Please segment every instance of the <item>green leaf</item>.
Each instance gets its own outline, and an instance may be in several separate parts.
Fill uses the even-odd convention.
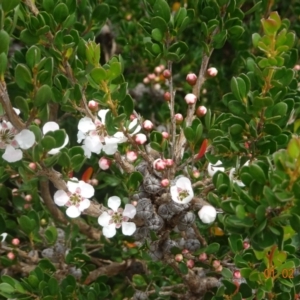
[[[160,30],[160,31],[163,35],[167,32],[168,28],[168,26],[166,22],[163,18],[159,17],[153,17],[151,20],[151,26],[152,28],[156,28]]]
[[[27,66],[23,64],[18,64],[15,70],[15,80],[18,86],[22,89],[26,89],[28,85],[32,83],[32,80],[31,73]]]
[[[7,54],[6,53],[2,53],[0,52],[1,53],[0,56],[0,79],[2,80],[4,79],[4,75],[7,68],[8,62]],[[3,78],[3,79],[1,78],[2,76]]]
[[[256,96],[253,100],[253,106],[259,108],[267,107],[272,106],[274,102],[273,101],[271,97],[264,97]]]
[[[43,0],[43,1],[42,5],[45,10],[49,12],[52,12],[55,6],[54,0]]]
[[[0,1],[2,8],[5,11],[3,12],[8,12],[12,10],[18,5],[20,4],[20,0],[4,0]],[[0,40],[2,41],[1,38]]]
[[[107,74],[105,69],[101,67],[97,67],[95,68],[91,71],[90,75],[95,82],[95,83],[100,84],[101,82],[102,81],[107,79]]]
[[[109,75],[109,79],[112,80],[116,78],[121,75],[121,64],[118,62],[114,62],[110,64]]]
[[[243,27],[241,26],[232,26],[232,27],[228,29],[228,31],[230,38],[236,39],[241,37],[241,36],[244,32],[245,31]]]
[[[212,244],[208,245],[205,251],[205,253],[209,254],[213,254],[218,252],[220,248],[220,244],[216,243],[210,243]]]
[[[21,230],[25,232],[26,234],[30,234],[35,228],[37,224],[36,223],[33,219],[28,218],[27,216],[23,215],[18,220],[19,225],[20,223]]]
[[[138,287],[146,286],[147,284],[143,276],[138,274],[134,274],[132,278],[133,283]]]
[[[189,142],[195,142],[195,134],[192,128],[190,127],[186,127],[184,130],[184,134],[186,138]]]
[[[236,77],[232,77],[230,87],[231,85],[231,90],[233,94],[236,98],[238,100],[242,100],[240,95],[239,88],[239,84]]]
[[[14,287],[13,287],[7,283],[0,283],[0,291],[6,293],[10,294],[14,292],[15,291]]]
[[[154,40],[159,42],[163,40],[163,35],[161,31],[157,28],[156,28],[152,30],[151,35]]]
[[[230,247],[233,252],[233,253],[237,253],[238,252],[242,249],[243,245],[242,239],[240,235],[235,234],[231,234],[228,239]]]
[[[40,62],[41,58],[41,49],[36,46],[32,46],[27,50],[26,55],[26,62],[29,67],[32,68]]]
[[[66,133],[64,129],[60,129],[58,130],[47,132],[45,136],[50,136],[54,138],[56,142],[56,148],[62,147],[65,142],[66,137]]]
[[[124,108],[124,112],[129,118],[132,113],[134,108],[134,105],[132,97],[128,94],[127,94],[122,102]]]
[[[34,100],[35,105],[39,107],[44,105],[51,101],[53,98],[53,96],[51,88],[47,85],[42,85],[38,90],[36,93]]]
[[[158,143],[154,142],[150,142],[150,147],[154,150],[159,151],[157,152],[162,152],[162,148]]]
[[[214,36],[213,37],[213,47],[216,49],[221,49],[224,45],[226,41],[227,35],[227,30],[224,30],[218,33]]]
[[[57,231],[56,227],[52,226],[48,227],[45,231],[45,233],[44,233],[48,243],[53,244],[56,242],[58,234]]]
[[[160,17],[165,20],[166,23],[168,23],[170,19],[171,14],[170,13],[170,9],[168,3],[164,0],[156,0],[156,1],[153,7],[153,11],[154,15]]]
[[[143,180],[143,177],[141,173],[137,172],[132,172],[134,173],[131,173],[127,182],[127,187],[133,191],[136,191],[138,187]]]
[[[182,262],[181,261],[178,265],[179,269],[182,275],[183,274],[187,274],[188,272],[188,266],[187,268],[186,263]]]
[[[294,159],[298,159],[300,155],[300,146],[299,142],[296,138],[292,138],[294,139],[291,139],[288,145],[287,150],[288,153],[290,157]]]
[[[53,14],[54,20],[58,23],[63,23],[69,15],[69,11],[67,5],[63,3],[59,3],[54,9]]]
[[[54,138],[50,136],[46,136],[42,139],[41,144],[46,151],[48,151],[56,147],[56,142]]]
[[[0,42],[1,40],[0,47],[0,54],[4,52],[6,56],[7,56],[9,48],[10,42],[10,37],[8,33],[4,30],[2,30],[4,29],[0,30]],[[9,2],[11,1],[6,1]]]
[[[100,23],[105,22],[109,15],[110,10],[109,5],[105,4],[106,3],[101,3],[101,4],[97,6],[94,10],[92,14],[92,19],[97,22]]]
[[[44,159],[44,163],[47,168],[53,167],[58,161],[61,154],[61,152],[57,153],[59,154],[49,156],[48,158]]]
[[[187,15],[187,11],[186,8],[182,7],[180,7],[178,11],[176,13],[174,19],[174,24],[175,28],[180,28],[184,20]]]

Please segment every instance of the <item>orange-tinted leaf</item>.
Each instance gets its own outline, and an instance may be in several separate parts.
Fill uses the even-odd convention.
[[[82,176],[82,180],[85,182],[89,182],[88,181],[91,177],[93,173],[93,169],[94,168],[90,167],[88,168],[87,168],[85,172],[84,172]]]
[[[197,159],[199,159],[203,157],[205,153],[208,146],[208,139],[204,139],[202,143],[199,151],[197,157]]]

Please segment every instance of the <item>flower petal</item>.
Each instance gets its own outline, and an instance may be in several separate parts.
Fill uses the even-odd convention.
[[[106,115],[109,110],[110,109],[103,109],[99,111],[98,114],[99,117],[102,123],[105,124],[105,119]]]
[[[113,222],[113,224],[111,224],[102,228],[104,229],[102,230],[104,237],[105,235],[108,239],[109,238],[113,237],[116,233],[116,226]]]
[[[125,216],[131,218],[131,219],[134,218],[135,214],[136,214],[136,210],[135,206],[134,206],[131,204],[127,204],[126,203],[125,208],[123,212],[123,216]]]
[[[119,207],[121,203],[121,199],[117,196],[113,196],[109,198],[108,201],[108,207],[115,211],[117,211],[117,210]]]
[[[77,143],[81,143],[83,139],[84,140],[86,138],[86,134],[84,132],[80,131],[78,131],[77,136]]]
[[[63,190],[59,190],[55,192],[54,196],[54,200],[55,204],[59,206],[63,206],[69,201],[69,197],[65,191]]]
[[[99,154],[103,146],[99,138],[99,136],[87,136],[84,142],[85,147],[87,147],[90,151],[94,153]]]
[[[71,193],[75,193],[77,188],[79,187],[79,182],[77,178],[74,177],[70,179],[71,180],[67,182],[67,185],[68,189]]]
[[[116,153],[118,149],[118,144],[108,144],[103,146],[103,151],[108,155],[112,155]]]
[[[31,147],[32,147],[35,142],[35,136],[33,132],[27,129],[25,129],[23,130],[15,136],[15,139],[18,143],[20,147],[21,148],[25,150],[30,148]]]
[[[84,155],[88,158],[90,158],[92,153],[89,148],[84,145],[82,145],[82,149],[84,150]]]
[[[199,217],[203,223],[208,224],[214,222],[214,221],[216,218],[217,213],[215,208],[213,206],[209,205],[204,205],[200,210],[198,213]]]
[[[71,218],[75,218],[79,217],[81,213],[78,207],[77,207],[73,205],[67,208],[69,209],[66,210],[66,214]]]
[[[123,143],[127,141],[128,140],[126,136],[125,136],[123,132],[117,132],[112,136],[117,139],[117,143]]]
[[[79,211],[81,211],[81,212],[86,209],[90,206],[90,200],[86,199],[83,199],[80,203],[78,209],[79,207]]]
[[[130,130],[135,127],[138,123],[138,119],[136,118],[129,124],[128,129]],[[141,126],[139,124],[134,131],[134,132],[130,134],[132,135],[136,134],[141,130]]]
[[[102,227],[108,226],[111,219],[111,216],[105,211],[98,217],[98,221],[99,225],[104,226]]]
[[[225,168],[223,167],[215,167],[221,165],[222,163],[219,159],[216,164],[212,165],[214,164],[209,163],[208,166],[208,173],[210,177],[214,177],[212,176],[218,171],[224,172],[225,170]]]
[[[59,125],[55,122],[51,122],[53,121],[45,123],[42,130],[44,135],[48,132],[53,131],[59,130]]]
[[[95,191],[93,186],[89,184],[84,182],[85,181],[79,181],[79,186],[81,190],[81,196],[85,198],[90,198],[94,196]]]
[[[78,130],[84,133],[86,133],[92,130],[95,130],[96,128],[95,124],[94,123],[91,118],[87,117],[85,117],[81,119],[80,120],[78,124]]]
[[[3,159],[10,163],[12,163],[18,161],[22,159],[23,155],[22,151],[20,149],[16,149],[13,147],[9,145],[8,145],[5,150],[4,154],[2,156]]]
[[[122,233],[125,235],[129,236],[133,234],[136,230],[136,224],[132,222],[122,222]]]
[[[13,107],[13,109],[17,115],[19,115],[21,111],[19,111],[21,110]]]
[[[244,183],[240,180],[238,180],[234,178],[234,174],[236,173],[236,169],[234,168],[232,168],[229,173],[229,177],[232,182],[237,184],[237,185],[241,187],[245,187]]]

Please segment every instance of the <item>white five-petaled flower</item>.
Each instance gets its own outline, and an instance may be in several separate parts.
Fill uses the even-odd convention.
[[[209,205],[204,205],[199,211],[198,213],[199,217],[203,223],[208,224],[213,223],[216,218],[217,213],[215,208],[213,206]]]
[[[60,129],[59,125],[55,122],[53,122],[52,121],[44,124],[43,129],[43,133],[44,135],[49,132],[58,130]],[[69,140],[69,138],[67,134],[66,135],[65,140],[63,145],[60,147],[52,149],[48,152],[48,154],[53,155],[57,154],[62,149],[68,144]]]
[[[3,120],[0,124],[0,149],[5,149],[5,153],[1,157],[8,162],[12,163],[21,160],[23,156],[23,152],[19,148],[26,150],[33,146],[35,142],[35,135],[29,129],[24,129],[18,133],[18,132],[13,126],[10,122]]]
[[[245,186],[243,182],[241,180],[233,179],[236,177],[234,176],[236,173],[236,169],[234,168],[232,168],[229,173],[229,177],[231,181],[232,179],[232,182],[237,184],[238,186],[243,187]],[[249,160],[242,166],[248,166],[250,162]]]
[[[188,203],[193,199],[194,195],[193,189],[192,188],[191,181],[186,177],[181,177],[177,179],[175,185],[173,185],[170,189],[171,196],[173,201],[177,203],[184,204]]]
[[[212,165],[214,164],[209,163],[208,166],[208,173],[210,177],[214,177],[212,176],[218,171],[224,172],[225,170],[225,168],[223,167],[218,166],[223,164],[222,163],[219,159],[216,164]]]
[[[83,210],[87,209],[90,205],[90,200],[87,198],[91,198],[94,194],[94,190],[93,186],[83,181],[78,181],[77,178],[73,178],[67,183],[68,193],[63,190],[58,190],[54,195],[54,201],[56,205],[61,206],[67,206],[66,214],[71,218],[75,218],[79,216]]]
[[[91,157],[91,153],[99,154],[102,150],[108,155],[112,155],[117,151],[119,143],[123,143],[127,141],[127,139],[122,132],[116,132],[113,136],[109,136],[106,131],[105,122],[106,115],[109,109],[101,110],[98,113],[100,120],[98,119],[94,121],[91,118],[87,117],[80,119],[78,126],[77,142],[80,143],[83,141],[83,148],[86,156],[89,158]],[[137,125],[138,120],[134,119],[129,125],[129,130],[133,128]],[[138,125],[135,130],[133,134],[140,132],[141,126]]]
[[[111,210],[106,211],[101,214],[98,219],[98,223],[103,227],[103,234],[108,238],[113,237],[116,233],[116,228],[122,227],[122,233],[128,236],[132,235],[136,230],[136,225],[132,222],[128,222],[128,220],[134,218],[136,211],[136,207],[131,204],[126,204],[124,210],[119,207],[121,203],[121,199],[117,196],[113,196],[108,199],[108,206]]]

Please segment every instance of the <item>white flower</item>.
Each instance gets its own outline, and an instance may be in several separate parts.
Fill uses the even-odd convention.
[[[122,132],[116,132],[113,136],[109,136],[106,131],[105,122],[106,115],[109,109],[99,110],[98,114],[99,118],[93,122],[92,118],[86,117],[79,120],[78,127],[77,142],[80,143],[83,141],[83,148],[86,156],[89,158],[91,157],[91,153],[99,154],[102,150],[108,155],[113,155],[117,151],[119,143],[123,143],[127,141],[127,139]],[[133,120],[129,125],[129,130],[133,128],[137,125],[137,120]],[[135,130],[133,134],[140,131],[141,127],[138,125]]]
[[[231,181],[232,179],[232,182],[237,184],[238,186],[243,187],[245,186],[243,182],[240,180],[234,179],[234,175],[236,174],[236,169],[234,168],[232,168],[229,173],[229,177]],[[250,160],[249,160],[242,166],[248,166],[250,162]]]
[[[11,163],[21,160],[23,156],[22,152],[19,148],[26,150],[33,146],[35,142],[35,138],[34,133],[27,129],[24,129],[18,133],[11,123],[4,120],[0,123],[0,149],[6,149],[2,157],[5,160]]]
[[[222,163],[219,159],[216,164],[212,165],[210,162],[208,165],[208,173],[210,177],[214,177],[212,176],[218,171],[224,172],[225,170],[225,168],[224,167],[220,167],[218,166],[223,164]]]
[[[181,177],[176,181],[175,185],[170,188],[170,190],[171,196],[173,201],[177,203],[184,204],[188,203],[193,199],[194,195],[193,189],[192,188],[191,181],[186,177]]]
[[[98,223],[103,227],[103,234],[108,238],[113,237],[116,233],[116,228],[122,227],[122,233],[128,236],[132,235],[136,229],[136,225],[132,222],[128,222],[128,220],[134,218],[136,212],[136,208],[131,204],[126,204],[124,210],[119,207],[121,203],[121,199],[117,196],[113,196],[108,199],[108,207],[112,209],[107,212],[106,211],[101,214],[98,219]]]
[[[203,223],[208,224],[214,222],[214,221],[216,218],[217,213],[215,208],[212,206],[208,205],[204,205],[199,211],[198,213],[199,217]]]
[[[68,193],[63,190],[58,190],[54,195],[54,201],[56,205],[61,206],[67,206],[66,214],[71,218],[75,218],[79,216],[83,210],[87,209],[90,205],[90,200],[87,198],[91,198],[94,194],[94,189],[91,185],[84,182],[85,181],[80,181],[76,178],[71,178],[72,181],[68,181],[67,185],[68,189]]]
[[[55,131],[60,129],[59,125],[55,122],[48,122],[44,124],[43,128],[43,132],[44,136],[47,132]],[[60,147],[52,149],[48,152],[48,154],[53,155],[57,154],[62,149],[68,144],[69,140],[69,138],[67,134],[66,135],[65,140],[63,145]]]

